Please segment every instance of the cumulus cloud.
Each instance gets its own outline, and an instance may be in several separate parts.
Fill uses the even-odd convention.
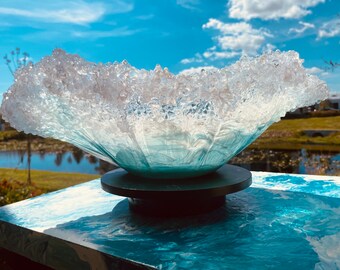
[[[210,18],[208,22],[201,27],[204,29],[214,30],[218,32],[213,38],[216,44],[216,45],[208,49],[201,54],[197,52],[194,57],[181,60],[181,64],[202,63],[207,63],[207,61],[212,61],[224,59],[230,59],[242,55],[255,56],[264,44],[267,37],[272,37],[269,31],[263,28],[259,29],[252,28],[252,25],[246,22],[229,23],[225,23],[219,20],[212,18]],[[275,48],[275,46],[269,43],[265,45],[266,51]]]
[[[270,43],[267,43],[262,49],[262,53],[264,53],[272,51],[277,48],[276,47],[276,46]]]
[[[195,58],[185,58],[181,60],[180,63],[185,64],[189,64],[193,62],[195,62]]]
[[[298,0],[300,1],[292,0],[268,0],[264,1],[260,0],[230,0],[228,4],[229,16],[233,18],[248,20],[255,18],[259,18],[265,20],[277,19],[281,18],[290,19],[296,19],[311,14],[310,8],[326,1],[324,0]]]
[[[233,58],[240,55],[240,53],[239,52],[227,51],[218,51],[216,50],[216,46],[213,47],[208,49],[202,54],[198,53],[196,53],[194,57],[190,58],[186,58],[181,60],[180,63],[183,64],[201,63],[205,63],[208,61],[212,61],[224,59],[228,59]]]
[[[204,70],[212,70],[216,69],[216,67],[210,66],[202,66],[198,67],[195,67],[194,69],[194,67],[182,70],[179,74],[184,75],[190,75],[201,72]]]
[[[119,0],[112,1],[111,3],[97,1],[88,2],[80,0],[68,1],[63,0],[57,1],[46,1],[38,0],[28,5],[25,3],[19,0],[20,1],[14,1],[9,4],[0,4],[0,15],[2,15],[26,19],[51,23],[66,23],[82,25],[98,21],[106,14],[122,13],[131,11],[133,9],[133,5]]]
[[[331,73],[326,71],[325,69],[322,69],[318,67],[313,66],[315,67],[307,68],[306,69],[307,73],[319,76],[320,78],[325,79],[330,78],[328,77],[332,74]]]
[[[335,18],[337,19],[334,19],[324,23],[320,28],[318,31],[318,39],[325,38],[329,38],[337,36],[340,36],[340,18]]]
[[[258,50],[265,41],[265,37],[272,37],[268,30],[264,29],[254,29],[250,24],[246,22],[230,23],[224,23],[216,19],[209,19],[208,23],[203,25],[203,29],[214,29],[220,32],[217,36],[216,39],[220,48],[235,55],[235,53],[246,55],[256,55]]]
[[[181,60],[180,62],[183,64],[199,63],[202,63],[204,61],[203,57],[200,53],[196,53],[194,57],[190,58],[186,58]]]
[[[297,28],[291,28],[289,29],[289,33],[295,33],[300,35],[301,34],[306,31],[306,30],[315,28],[315,25],[313,24],[301,21],[299,21],[299,24],[303,27]]]
[[[240,53],[239,52],[231,51],[217,51],[214,49],[208,49],[207,51],[203,53],[203,56],[208,59],[212,60],[225,59],[233,58],[240,55]]]
[[[312,74],[319,74],[325,71],[317,67],[312,67],[310,68],[306,68],[307,73]]]

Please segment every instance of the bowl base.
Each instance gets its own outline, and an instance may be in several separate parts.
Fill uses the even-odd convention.
[[[251,185],[251,173],[246,169],[236,166],[226,164],[215,172],[199,177],[180,179],[151,179],[139,177],[129,173],[122,169],[116,169],[102,176],[101,181],[102,188],[107,192],[118,195],[128,197],[130,209],[133,213],[137,213],[143,215],[164,217],[185,216],[207,212],[217,208],[225,204],[225,195],[243,190]]]

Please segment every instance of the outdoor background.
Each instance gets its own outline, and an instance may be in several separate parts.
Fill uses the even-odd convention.
[[[36,63],[43,57],[52,53],[53,49],[60,48],[96,63],[126,60],[138,68],[153,69],[157,63],[176,74],[202,68],[221,67],[234,63],[243,55],[255,56],[270,50],[294,50],[298,52],[309,72],[318,76],[326,82],[331,92],[329,100],[308,108],[304,108],[289,114],[263,134],[257,141],[229,162],[252,170],[329,175],[340,175],[340,0],[271,0],[265,1],[237,0],[205,1],[201,0],[137,1],[112,0],[108,1],[89,1],[73,0],[47,1],[1,0],[0,5],[0,32],[1,36],[0,51],[0,96],[13,84],[15,70],[30,62]],[[0,119],[0,205],[93,179],[115,167],[93,157],[66,143],[23,134],[14,130]],[[29,166],[32,170],[28,173]]]

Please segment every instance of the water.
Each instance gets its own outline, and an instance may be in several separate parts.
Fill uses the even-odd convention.
[[[79,150],[79,151],[70,152],[50,153],[39,153],[33,152],[31,158],[31,169],[38,170],[42,170],[60,172],[72,172],[76,173],[97,174],[102,174],[106,172],[115,168],[114,166],[106,162],[102,161],[95,157],[84,153],[84,152]],[[14,151],[5,151],[0,153],[0,168],[8,168],[27,169],[27,156],[24,152]]]
[[[253,150],[245,150],[233,158],[229,163],[236,165],[238,165],[253,171],[262,171],[288,173],[301,174],[324,175],[340,175],[340,153],[327,151],[308,151],[304,149],[291,151],[258,150]]]
[[[246,150],[241,153],[232,159],[229,163],[241,166],[253,171],[264,171],[303,174],[330,175],[340,175],[340,153],[329,152],[325,151],[312,152],[304,150],[297,151],[284,151],[262,150]],[[93,156],[91,156],[79,150],[79,151],[59,153],[32,153],[31,169],[61,172],[70,172],[96,174],[102,174],[115,168],[114,166]],[[23,152],[13,151],[11,152],[0,152],[0,168],[10,168],[27,169],[27,155]]]

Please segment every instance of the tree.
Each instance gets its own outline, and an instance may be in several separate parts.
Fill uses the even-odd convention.
[[[7,66],[14,78],[15,76],[15,71],[20,68],[27,65],[29,62],[29,54],[25,52],[21,53],[21,52],[20,48],[17,48],[11,52],[9,57],[7,54],[3,57]],[[27,161],[28,167],[27,184],[31,186],[31,141],[32,139],[31,134],[27,134]]]

